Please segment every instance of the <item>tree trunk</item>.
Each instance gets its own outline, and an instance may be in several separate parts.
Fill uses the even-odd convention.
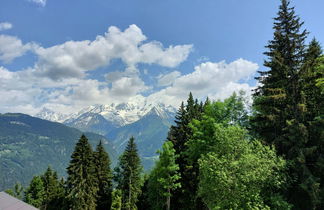
[[[170,193],[170,188],[168,188],[168,193],[166,205],[167,205],[167,210],[170,210],[170,196],[171,198]]]

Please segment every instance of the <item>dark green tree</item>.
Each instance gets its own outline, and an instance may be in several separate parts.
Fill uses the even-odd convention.
[[[121,210],[122,204],[122,194],[121,190],[117,189],[116,189],[112,191],[112,201],[111,210]]]
[[[48,210],[52,210],[59,209],[57,208],[63,209],[65,193],[64,185],[62,185],[62,184],[58,178],[57,172],[51,169],[51,167],[48,167],[46,171],[41,177],[43,182],[44,188],[44,199],[42,204],[41,209]]]
[[[174,146],[175,152],[178,156],[176,162],[179,166],[181,188],[177,188],[172,192],[171,203],[173,204],[171,208],[178,209],[203,209],[203,204],[197,197],[198,181],[196,171],[198,169],[192,167],[187,160],[187,155],[186,150],[187,148],[186,143],[190,138],[192,134],[191,128],[189,127],[189,123],[194,119],[200,119],[204,108],[203,104],[194,99],[192,93],[190,93],[186,104],[182,103],[175,117],[175,125],[171,127],[168,136],[168,141],[172,142]]]
[[[75,149],[71,157],[70,165],[68,166],[67,171],[68,176],[67,181],[67,197],[69,205],[69,208],[76,210],[92,210],[96,209],[96,198],[98,189],[98,185],[96,180],[95,173],[94,155],[90,143],[89,145],[88,140],[83,134],[75,146]]]
[[[143,183],[143,184],[141,188],[141,194],[138,198],[138,203],[137,201],[136,205],[138,209],[139,210],[143,210],[152,209],[152,208],[149,202],[149,190],[150,190],[148,185],[149,183],[149,174],[144,174]]]
[[[142,181],[141,179],[142,167],[135,140],[132,136],[129,140],[127,145],[123,153],[120,158],[119,163],[119,177],[120,175],[119,182],[117,187],[122,193],[122,209],[128,209],[130,210],[137,209],[136,204],[138,200],[138,197],[141,193],[141,189]]]
[[[39,176],[34,176],[30,183],[30,184],[26,190],[25,195],[25,202],[38,208],[40,208],[42,205],[44,201],[44,197],[45,193],[44,184],[41,177]]]
[[[110,209],[111,205],[112,182],[112,172],[110,168],[110,164],[111,164],[109,156],[105,150],[103,146],[102,141],[100,141],[96,148],[96,150],[94,153],[95,170],[97,182],[98,183],[97,202],[97,210],[105,210]]]
[[[267,46],[268,50],[265,54],[268,58],[264,64],[269,70],[261,73],[258,79],[261,85],[256,91],[254,95],[254,108],[255,112],[252,121],[252,127],[258,136],[266,143],[275,145],[278,153],[288,160],[289,166],[289,175],[291,179],[291,184],[286,193],[287,196],[296,209],[316,209],[320,200],[319,191],[319,179],[315,175],[311,165],[315,164],[309,159],[316,149],[316,145],[310,144],[310,128],[306,118],[313,118],[309,115],[317,104],[313,103],[314,97],[312,88],[307,88],[309,81],[315,81],[311,78],[313,66],[317,56],[320,54],[320,49],[316,41],[313,41],[307,50],[305,43],[307,31],[301,29],[303,23],[295,13],[294,8],[289,6],[289,0],[282,0],[279,10],[278,15],[274,20],[274,37]]]
[[[291,143],[287,142],[282,138],[285,132],[283,128],[285,129],[287,120],[296,118],[299,119],[298,106],[301,100],[300,92],[298,88],[299,73],[300,69],[303,64],[305,55],[305,47],[304,43],[307,33],[305,30],[301,32],[301,27],[303,24],[295,14],[294,8],[290,8],[288,0],[282,0],[279,10],[278,15],[274,20],[274,36],[267,46],[268,50],[265,54],[268,58],[264,64],[270,70],[259,72],[261,76],[257,78],[262,85],[258,87],[254,95],[254,108],[256,112],[252,121],[254,130],[266,141],[271,144],[275,143],[280,154],[284,154],[291,147]]]

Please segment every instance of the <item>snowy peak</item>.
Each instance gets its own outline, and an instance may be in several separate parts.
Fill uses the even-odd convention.
[[[88,126],[89,123],[95,123],[94,118],[98,118],[97,114],[101,116],[112,125],[115,127],[121,127],[135,122],[139,120],[146,115],[150,114],[151,115],[153,114],[158,116],[163,119],[169,119],[173,117],[176,110],[174,107],[165,105],[160,103],[149,103],[145,100],[140,100],[138,101],[134,100],[126,103],[121,103],[117,104],[113,103],[109,105],[105,105],[99,104],[91,106],[84,108],[77,113],[69,115],[60,114],[53,111],[45,108],[39,113],[35,116],[37,117],[51,121],[62,122],[71,126],[82,127],[81,125]]]
[[[62,113],[57,113],[49,109],[44,107],[39,113],[34,116],[36,117],[47,120],[55,122],[59,122],[61,123],[65,121],[68,117],[68,115],[60,114]]]

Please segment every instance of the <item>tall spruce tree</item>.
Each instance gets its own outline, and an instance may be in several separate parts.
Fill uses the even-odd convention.
[[[280,154],[285,154],[291,144],[282,139],[284,132],[283,128],[287,126],[285,121],[295,118],[299,119],[297,106],[300,104],[300,95],[298,89],[298,75],[300,68],[303,64],[305,52],[305,47],[304,43],[307,33],[305,30],[301,32],[301,27],[303,24],[295,14],[294,8],[290,8],[288,0],[282,0],[279,10],[278,15],[274,20],[274,36],[267,46],[268,51],[264,53],[269,59],[265,61],[264,66],[269,67],[268,71],[259,72],[261,76],[257,78],[261,84],[256,91],[254,95],[254,107],[256,111],[253,121],[255,131],[269,143],[275,143]]]
[[[91,146],[88,142],[86,136],[82,135],[75,147],[75,149],[71,157],[70,165],[68,166],[67,171],[68,176],[67,181],[67,197],[69,204],[69,208],[76,210],[96,210],[96,198],[98,189],[98,185],[96,181],[95,174],[95,169],[93,152]]]
[[[112,182],[112,173],[110,168],[110,164],[111,164],[109,156],[105,150],[103,146],[102,141],[100,141],[96,148],[96,151],[94,152],[95,170],[96,177],[98,185],[97,200],[97,210],[106,210],[111,208],[111,204]]]
[[[141,179],[142,167],[140,159],[134,137],[131,137],[129,140],[127,145],[123,153],[120,158],[119,163],[118,173],[120,177],[119,176],[118,184],[117,188],[121,190],[122,194],[122,209],[126,209],[131,210],[137,209],[136,204],[138,200],[138,196],[140,195],[141,191],[142,180]]]
[[[193,167],[191,163],[188,162],[187,157],[187,146],[186,144],[190,138],[192,134],[191,128],[189,127],[189,123],[194,119],[200,119],[204,108],[203,104],[194,99],[192,93],[190,92],[186,105],[182,103],[175,117],[175,125],[171,127],[168,136],[168,141],[172,142],[174,146],[175,152],[178,156],[176,162],[179,166],[181,188],[178,188],[172,192],[172,197],[171,203],[173,204],[171,208],[174,209],[203,209],[204,206],[201,200],[197,198],[198,182],[198,178],[197,173],[198,167]]]
[[[38,208],[40,208],[42,205],[44,201],[44,196],[45,192],[44,188],[44,184],[41,177],[39,176],[34,176],[31,181],[30,184],[26,190],[25,195],[25,199],[24,197],[25,202]]]
[[[48,210],[63,209],[65,193],[64,185],[59,181],[58,177],[57,172],[51,169],[51,167],[48,167],[46,171],[41,177],[43,182],[44,188],[44,198],[43,202],[42,207],[41,209]]]
[[[289,6],[289,0],[282,0],[279,9],[278,15],[274,20],[274,38],[269,43],[267,47],[269,51],[265,53],[268,57],[264,64],[270,70],[265,72],[260,72],[260,76],[258,79],[261,85],[256,91],[254,95],[254,106],[255,112],[252,122],[252,126],[258,135],[267,143],[275,145],[279,154],[284,156],[287,159],[290,166],[289,171],[289,175],[292,181],[291,185],[288,189],[286,194],[295,209],[316,209],[319,202],[318,178],[314,176],[314,174],[310,166],[312,164],[308,159],[313,150],[309,143],[309,126],[305,119],[307,119],[307,103],[305,99],[303,80],[307,79],[303,75],[311,65],[313,59],[316,55],[318,50],[313,47],[307,52],[304,42],[307,35],[306,30],[301,30],[303,23],[295,13],[294,8]],[[311,45],[317,45],[313,42]]]

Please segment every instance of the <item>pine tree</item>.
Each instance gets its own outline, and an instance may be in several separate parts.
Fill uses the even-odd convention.
[[[68,176],[67,181],[67,197],[69,204],[70,208],[77,210],[94,210],[96,207],[96,199],[98,188],[95,176],[95,172],[93,152],[91,146],[88,142],[88,140],[83,134],[75,146],[75,149],[71,157],[70,165],[68,166],[67,171]]]
[[[137,209],[136,204],[138,200],[138,196],[140,195],[141,191],[142,180],[141,179],[142,167],[140,159],[134,137],[131,137],[129,140],[124,152],[123,153],[120,158],[119,165],[119,173],[120,177],[119,182],[117,188],[122,191],[122,209],[128,209],[130,210]]]
[[[110,168],[110,164],[111,164],[109,156],[105,150],[103,146],[102,141],[100,141],[94,153],[95,160],[94,158],[95,163],[96,177],[98,185],[97,200],[97,210],[103,210],[110,209],[111,205],[112,182],[112,173]]]
[[[320,110],[323,105],[323,94],[321,93],[321,89],[316,86],[317,80],[322,77],[319,67],[321,62],[320,57],[322,53],[322,50],[320,45],[315,38],[314,38],[309,45],[306,52],[306,56],[305,63],[302,69],[301,76],[301,80],[303,95],[305,98],[307,112],[305,117],[307,121],[311,121],[320,114]]]
[[[34,176],[30,183],[30,184],[26,190],[25,195],[25,202],[38,208],[41,207],[44,201],[44,197],[45,193],[44,184],[41,177],[39,176]]]
[[[270,144],[275,143],[280,154],[286,153],[286,144],[282,138],[284,132],[282,128],[286,127],[286,120],[292,117],[299,118],[297,107],[300,101],[300,96],[298,92],[298,73],[303,63],[305,51],[304,41],[307,34],[306,30],[300,31],[303,24],[295,14],[294,8],[289,8],[289,1],[283,0],[279,10],[278,15],[274,20],[274,37],[266,47],[270,50],[264,53],[269,58],[264,64],[270,71],[259,72],[261,76],[257,78],[262,85],[257,89],[254,95],[254,106],[256,113],[253,122],[254,128],[261,137]]]
[[[62,209],[64,201],[65,193],[64,185],[61,184],[58,178],[57,172],[52,170],[51,167],[48,167],[45,173],[41,176],[44,186],[44,200],[42,205],[42,209],[47,210],[54,210],[59,208]]]
[[[307,30],[301,30],[303,23],[295,13],[294,8],[289,6],[290,2],[287,0],[282,0],[278,15],[275,19],[274,28],[274,38],[269,43],[267,47],[269,51],[265,53],[269,59],[263,64],[270,69],[265,72],[260,72],[260,76],[258,79],[261,85],[256,91],[254,95],[254,104],[255,114],[252,120],[252,127],[261,138],[269,144],[274,144],[279,154],[285,157],[290,163],[289,173],[292,183],[287,192],[287,196],[296,209],[316,209],[319,199],[318,178],[314,174],[310,166],[309,155],[315,150],[309,143],[310,130],[307,121],[307,103],[308,92],[304,82],[310,78],[305,77],[308,73],[309,69],[319,52],[315,42],[311,43],[307,51],[304,43],[307,35]]]
[[[304,70],[302,77],[303,87],[303,93],[305,98],[307,114],[306,114],[305,118],[308,131],[308,137],[307,146],[308,150],[305,151],[306,155],[308,169],[312,174],[305,178],[305,183],[309,183],[308,185],[304,184],[303,187],[309,192],[310,196],[309,196],[313,203],[318,206],[317,209],[324,209],[324,156],[324,118],[324,93],[320,87],[316,86],[317,80],[324,77],[324,57],[320,55],[322,52],[317,40],[313,40],[309,46],[307,53],[307,59],[303,70]]]
[[[198,100],[194,100],[192,93],[190,93],[186,104],[182,103],[176,115],[175,120],[175,125],[171,127],[168,136],[168,141],[172,142],[174,146],[175,152],[178,156],[176,162],[179,166],[179,171],[181,175],[180,184],[181,182],[181,188],[174,190],[171,203],[174,204],[172,208],[177,209],[202,209],[203,205],[200,199],[197,200],[198,180],[197,173],[198,167],[192,167],[191,163],[188,162],[186,152],[187,148],[186,144],[190,138],[192,134],[191,128],[189,127],[189,123],[194,119],[200,119],[202,115],[203,105],[198,103]]]
[[[179,182],[180,176],[179,171],[178,173],[179,167],[176,163],[176,155],[173,146],[172,142],[166,141],[163,145],[162,151],[158,151],[159,155],[159,159],[151,173],[148,186],[149,188],[149,199],[150,203],[154,208],[152,209],[165,209],[170,210],[171,202],[171,192],[181,186]]]
[[[118,189],[116,189],[112,191],[112,201],[111,210],[121,210],[122,203],[121,199],[122,201],[121,197],[122,195],[120,194],[122,194],[120,190]]]

